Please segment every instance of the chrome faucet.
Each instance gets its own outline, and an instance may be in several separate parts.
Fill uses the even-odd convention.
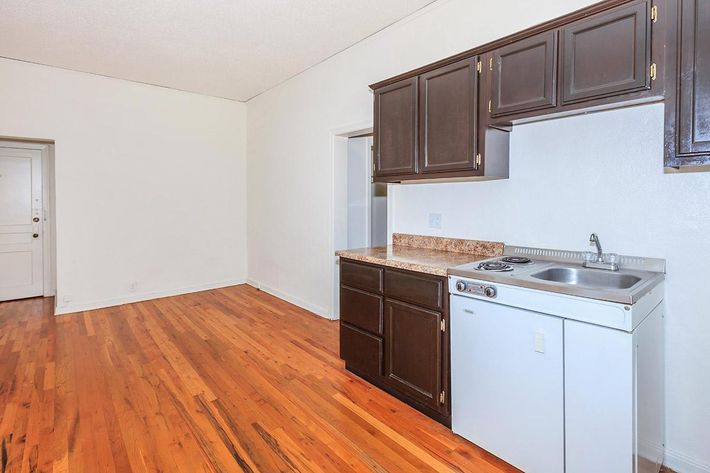
[[[605,261],[605,260],[601,244],[598,236],[596,233],[592,233],[589,238],[589,243],[596,246],[597,254],[596,260],[585,260],[583,263],[583,267],[587,268],[600,269],[612,271],[619,271],[619,264],[611,257],[609,262]]]
[[[590,245],[592,244],[596,245],[597,253],[597,262],[602,263],[604,262],[602,249],[598,235],[596,233],[592,233],[589,238],[589,241]]]

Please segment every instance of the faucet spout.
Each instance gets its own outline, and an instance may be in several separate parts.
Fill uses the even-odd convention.
[[[597,262],[601,262],[600,263],[604,261],[603,257],[603,253],[599,238],[597,234],[593,232],[590,236],[589,240],[590,244],[594,244],[596,246],[597,252]]]
[[[596,233],[592,233],[589,238],[590,245],[595,245],[597,250],[597,256],[596,261],[585,260],[581,265],[586,268],[599,269],[614,271],[619,270],[619,264],[613,259],[610,260],[610,262],[605,262],[602,247],[598,236]]]

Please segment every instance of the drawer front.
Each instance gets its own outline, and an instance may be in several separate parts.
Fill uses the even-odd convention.
[[[382,293],[383,283],[383,268],[375,266],[366,265],[357,263],[347,260],[341,260],[340,265],[340,280],[342,284],[355,288],[376,293]]]
[[[405,272],[388,269],[385,273],[385,290],[386,296],[402,301],[411,303],[420,306],[437,310],[442,310],[444,305],[444,279],[432,276],[421,275],[414,273]]]
[[[383,361],[383,342],[382,338],[370,334],[347,324],[341,321],[340,330],[340,357],[346,362],[346,366],[363,374],[375,377],[381,377]]]
[[[383,297],[347,287],[340,286],[340,316],[341,320],[363,330],[369,331],[374,334],[382,335],[383,331]]]

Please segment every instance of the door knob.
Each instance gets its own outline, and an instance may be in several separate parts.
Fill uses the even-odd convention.
[[[33,239],[34,237],[35,239],[39,237],[39,234],[38,233],[34,233],[33,235]]]
[[[35,217],[31,220],[36,223],[40,221],[39,217]]]

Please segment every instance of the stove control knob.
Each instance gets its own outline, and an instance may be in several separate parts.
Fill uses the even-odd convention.
[[[456,284],[456,290],[460,292],[464,292],[466,289],[466,283],[463,281],[457,281]]]
[[[495,287],[489,286],[485,288],[484,291],[485,296],[486,296],[490,298],[495,298],[497,294]]]

